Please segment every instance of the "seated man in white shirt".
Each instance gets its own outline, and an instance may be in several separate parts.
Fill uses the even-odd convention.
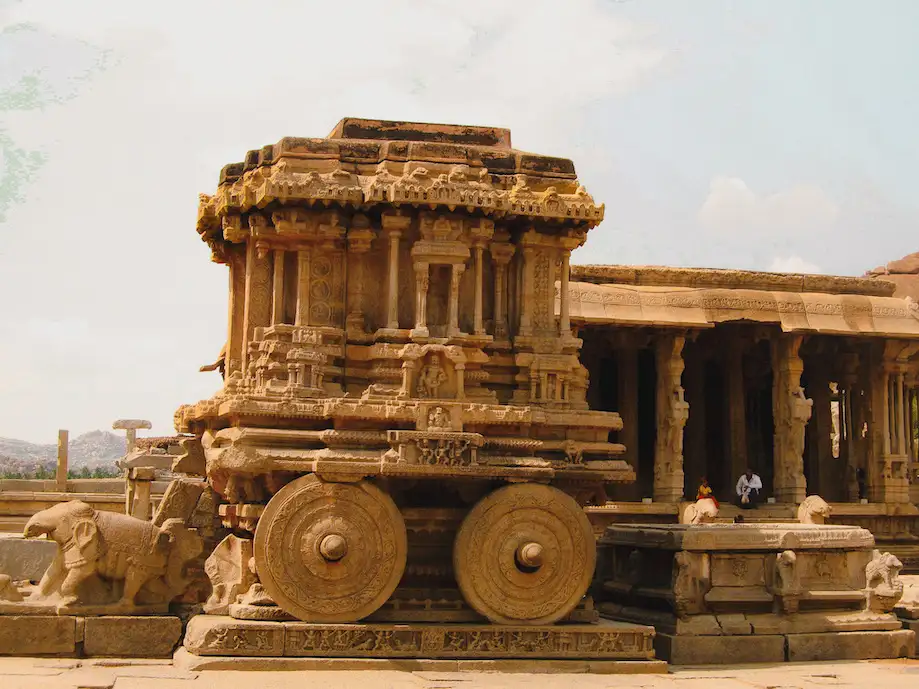
[[[762,483],[761,478],[748,468],[738,481],[736,487],[736,491],[738,498],[738,505],[745,509],[754,508],[759,500]]]

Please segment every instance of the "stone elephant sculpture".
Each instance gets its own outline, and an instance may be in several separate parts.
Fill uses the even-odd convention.
[[[710,498],[703,498],[686,506],[681,516],[680,523],[684,524],[699,525],[699,524],[712,523],[718,515],[719,509],[715,501]]]
[[[28,601],[56,601],[60,606],[87,605],[109,605],[128,610],[138,605],[166,604],[185,589],[189,582],[184,576],[185,565],[201,553],[203,544],[196,532],[186,528],[182,519],[168,519],[160,528],[146,521],[127,515],[98,511],[82,501],[76,500],[59,504],[35,514],[25,526],[24,537],[46,535],[57,543],[59,551]]]
[[[803,524],[826,524],[830,517],[831,513],[831,509],[824,499],[817,495],[810,495],[803,500],[799,506],[797,512],[798,521]]]

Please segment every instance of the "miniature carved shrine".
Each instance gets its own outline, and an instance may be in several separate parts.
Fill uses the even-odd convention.
[[[629,525],[609,526],[601,540],[596,595],[602,615],[656,626],[655,648],[659,657],[678,664],[770,662],[899,657],[914,653],[914,632],[903,628],[893,611],[905,589],[898,576],[902,565],[895,556],[875,550],[871,533],[858,527],[816,524],[766,523],[762,524]]]
[[[610,485],[635,479],[610,433],[622,428],[618,413],[587,408],[588,373],[578,359],[582,342],[572,333],[567,296],[570,253],[603,218],[603,210],[578,182],[571,161],[515,151],[508,130],[345,119],[324,139],[287,138],[246,155],[245,162],[224,167],[216,195],[201,197],[197,229],[218,262],[229,266],[229,327],[223,358],[224,387],[212,398],[177,410],[177,429],[200,437],[208,481],[223,501],[219,509],[224,526],[233,530],[207,561],[214,593],[187,633],[185,647],[197,654],[424,656],[428,657],[651,658],[650,629],[599,624],[587,592],[594,572],[597,544],[583,506],[604,503]],[[394,628],[393,623],[429,623],[424,627]]]

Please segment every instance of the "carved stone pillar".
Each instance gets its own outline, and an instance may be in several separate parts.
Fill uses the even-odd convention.
[[[451,268],[451,280],[449,296],[449,314],[447,334],[451,336],[460,334],[458,321],[459,303],[459,288],[462,275],[465,269],[465,265],[461,264],[453,264]]]
[[[430,267],[428,263],[416,263],[414,267],[415,271],[416,287],[415,321],[412,336],[426,337],[430,334],[427,325],[427,300],[430,281]]]
[[[411,224],[411,217],[397,213],[384,213],[381,219],[383,231],[387,238],[389,247],[387,305],[386,330],[397,330],[399,326],[398,301],[399,253],[400,249],[399,240]]]
[[[268,250],[267,245],[250,241],[247,248],[246,265],[245,308],[244,320],[245,324],[245,336],[242,349],[243,360],[242,369],[245,373],[248,367],[249,357],[249,345],[254,339],[256,327],[268,326],[271,316],[271,294],[270,279],[271,265],[267,258]]]
[[[229,278],[230,285],[228,311],[229,309],[229,324],[227,340],[227,348],[225,360],[225,376],[228,380],[232,374],[241,371],[243,356],[245,334],[246,274],[245,246],[233,245],[228,252]]]
[[[682,354],[685,339],[683,335],[666,334],[658,337],[655,343],[655,349],[657,376],[656,407],[657,436],[654,459],[653,497],[655,501],[668,502],[678,502],[683,499],[684,483],[683,458],[683,431],[689,416],[689,407],[684,398],[684,391],[681,382],[684,365]]]
[[[365,291],[365,257],[369,250],[375,234],[365,216],[359,215],[354,218],[347,235],[348,246],[352,261],[349,278],[352,287],[351,292],[351,299],[346,320],[346,326],[349,332],[356,334],[363,334],[365,330],[364,297]]]
[[[276,248],[273,252],[273,281],[272,304],[272,314],[271,323],[275,325],[283,323],[284,315],[284,266],[285,250]]]
[[[905,376],[902,370],[897,373],[895,380],[896,406],[897,454],[908,455],[906,442],[905,425],[904,385]]]
[[[880,366],[874,366],[871,378],[871,420],[869,424],[872,440],[868,466],[869,499],[873,502],[898,503],[909,503],[908,456],[905,438],[902,384],[911,359],[919,350],[919,343],[888,340],[885,344]]]
[[[508,337],[507,307],[507,283],[508,265],[515,251],[514,245],[501,241],[496,241],[490,245],[489,249],[495,269],[494,278],[495,282],[494,303],[494,334],[496,338],[502,339]],[[496,239],[510,239],[508,234],[503,232],[496,236]]]
[[[387,232],[389,244],[388,284],[387,301],[387,329],[398,329],[399,325],[398,316],[398,281],[399,247],[399,239],[401,236],[401,231],[397,230],[392,230]]]
[[[475,269],[474,313],[473,333],[477,335],[482,335],[486,333],[483,324],[483,247],[479,244],[474,245]]]
[[[568,337],[571,333],[571,329],[569,312],[570,302],[569,290],[570,260],[570,250],[564,249],[562,255],[560,274],[560,308],[559,327],[560,335]]]
[[[473,333],[477,335],[485,335],[485,330],[483,321],[484,257],[483,253],[485,245],[495,236],[495,229],[493,221],[485,219],[480,219],[470,224],[469,229],[473,244],[475,267],[474,310]]]
[[[526,337],[533,335],[533,310],[535,298],[534,275],[534,263],[537,252],[534,247],[523,247],[523,271],[522,290],[518,298],[520,305],[519,335]]]
[[[310,268],[311,251],[309,247],[302,247],[297,253],[298,272],[297,295],[297,305],[295,319],[295,325],[300,326],[304,326],[309,324],[309,306]]]
[[[811,416],[813,401],[806,398],[800,384],[803,367],[799,352],[803,339],[800,335],[781,335],[772,341],[773,393],[773,414],[775,427],[774,442],[774,491],[777,502],[788,503],[801,503],[806,496],[806,481],[803,469],[803,459],[806,426]]]

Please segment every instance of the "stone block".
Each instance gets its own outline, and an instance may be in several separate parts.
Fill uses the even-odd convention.
[[[654,647],[657,657],[670,663],[676,665],[736,664],[766,662],[783,662],[785,658],[785,638],[779,635],[713,636],[676,636],[658,633],[654,640]]]
[[[807,634],[787,634],[788,646],[788,660],[796,662],[834,660],[858,660],[906,657],[915,652],[915,634],[912,630],[903,629],[894,631],[848,632]]]
[[[191,653],[204,656],[284,656],[288,657],[403,658],[507,660],[653,660],[652,628],[619,622],[603,622],[594,625],[574,624],[550,626],[519,626],[511,625],[426,623],[380,624],[370,623],[336,624],[250,621],[215,615],[198,615],[187,624],[184,646]]]
[[[909,619],[911,620],[902,620],[903,628],[912,631],[919,636],[919,620]],[[919,640],[915,640],[912,648],[909,656],[915,658],[919,657]]]
[[[182,622],[178,617],[166,616],[113,616],[109,617],[89,617],[85,619],[83,650],[86,656],[138,657],[159,658],[171,656],[182,635]]]
[[[0,573],[9,575],[13,581],[28,580],[36,582],[40,580],[42,576],[51,563],[56,553],[57,547],[55,541],[40,539],[25,539],[18,535],[0,535]]]
[[[667,674],[667,664],[660,660],[546,660],[535,659],[519,660],[467,660],[360,658],[319,658],[202,656],[192,654],[185,648],[179,648],[174,655],[174,667],[186,671],[393,671],[419,673],[431,672],[442,678],[445,673],[458,673],[477,672],[484,673],[571,674]]]
[[[166,519],[177,518],[187,522],[194,512],[199,498],[206,487],[206,483],[189,479],[176,479],[171,481],[159,504],[153,519],[154,525],[161,526],[165,523]]]
[[[18,656],[25,655],[73,655],[76,651],[78,619],[74,617],[52,616],[22,616],[2,615],[0,619],[0,655]]]
[[[716,617],[725,635],[748,635],[753,633],[752,626],[744,614],[721,614]]]

